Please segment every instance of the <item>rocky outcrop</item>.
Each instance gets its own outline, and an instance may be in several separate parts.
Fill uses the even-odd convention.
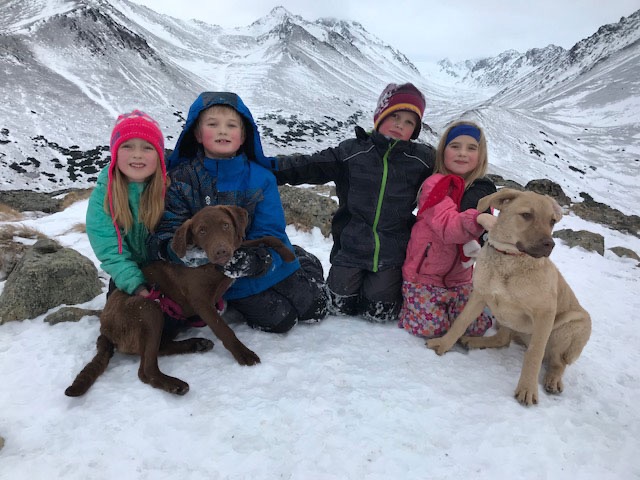
[[[292,224],[300,228],[309,230],[314,227],[318,227],[325,236],[329,236],[331,229],[331,221],[334,214],[338,207],[337,202],[327,196],[316,193],[313,189],[300,188],[284,185],[279,188],[282,204],[285,211],[285,216],[288,224]]]
[[[626,215],[621,212],[602,203],[597,202],[588,194],[583,192],[579,195],[585,200],[580,203],[576,203],[571,206],[571,210],[577,215],[586,220],[604,225],[615,230],[630,234],[640,238],[640,216],[636,215]]]
[[[602,235],[583,230],[577,231],[569,229],[564,229],[553,232],[553,237],[561,239],[571,248],[578,246],[583,248],[588,251],[593,251],[598,253],[603,256],[604,254],[604,239]]]
[[[640,261],[640,257],[637,253],[632,250],[625,247],[617,246],[608,249],[619,257],[624,258],[630,258],[635,260]]]
[[[76,307],[63,307],[58,310],[46,316],[44,321],[52,325],[63,322],[77,322],[86,316],[99,316],[102,312],[102,310],[88,309],[84,309]]]
[[[64,304],[75,304],[87,302],[102,292],[97,270],[93,262],[73,249],[63,247],[51,239],[44,239],[38,241],[31,247],[27,251],[6,280],[3,292],[0,296],[0,324],[13,321],[33,318],[46,312],[51,308]]]

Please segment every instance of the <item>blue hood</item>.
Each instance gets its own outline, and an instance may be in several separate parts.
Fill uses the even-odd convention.
[[[202,148],[195,138],[194,128],[199,115],[203,110],[215,105],[227,105],[233,108],[240,114],[244,121],[246,138],[241,150],[251,160],[268,169],[272,169],[273,159],[264,155],[257,126],[249,110],[237,94],[229,92],[203,92],[191,105],[185,125],[178,139],[174,150],[167,160],[167,169],[173,168],[184,161],[192,160]]]

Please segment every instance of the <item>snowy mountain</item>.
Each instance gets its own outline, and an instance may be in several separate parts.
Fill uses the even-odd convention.
[[[453,63],[448,59],[441,60],[437,63],[439,70],[449,76],[458,84],[470,84],[474,86],[494,88],[496,91],[512,82],[529,74],[544,64],[552,61],[565,52],[564,48],[552,45],[542,48],[533,48],[524,53],[513,50],[504,51],[496,57],[484,58],[476,60],[466,60],[461,62]]]
[[[636,133],[640,124],[638,65],[640,11],[602,28],[567,51],[553,46],[521,53],[509,51],[491,59],[468,61],[462,66],[440,64],[440,76],[423,76],[407,57],[356,23],[334,19],[306,20],[279,7],[247,26],[230,29],[197,21],[178,20],[125,0],[8,0],[0,11],[0,124],[0,188],[46,190],[90,185],[108,158],[108,137],[117,114],[135,108],[145,109],[160,121],[171,148],[191,102],[203,90],[233,90],[241,95],[259,121],[267,154],[312,151],[330,146],[351,135],[354,123],[370,129],[375,101],[386,82],[412,81],[426,94],[427,104],[421,141],[435,143],[445,124],[460,117],[476,119],[487,128],[493,172],[523,183],[534,178],[552,178],[577,200],[581,191],[588,191],[595,199],[632,214],[638,208],[640,196],[632,182],[640,154]]]

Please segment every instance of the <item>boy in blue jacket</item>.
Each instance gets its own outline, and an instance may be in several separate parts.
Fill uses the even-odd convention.
[[[274,175],[268,170],[269,160],[264,156],[257,127],[250,112],[238,95],[228,92],[203,92],[191,106],[184,128],[168,161],[169,176],[171,181],[166,194],[165,212],[154,234],[150,237],[149,246],[152,257],[197,266],[208,261],[204,253],[192,250],[188,257],[178,258],[171,248],[171,240],[178,227],[202,208],[209,205],[235,205],[246,209],[249,214],[249,225],[246,232],[246,240],[275,235],[299,256],[294,262],[285,263],[275,251],[265,248],[240,248],[223,270],[229,276],[237,278],[224,295],[229,307],[239,311],[251,327],[274,333],[285,333],[299,321],[320,320],[326,316],[329,300],[321,264],[317,259],[299,247],[293,247],[285,232],[286,222]]]

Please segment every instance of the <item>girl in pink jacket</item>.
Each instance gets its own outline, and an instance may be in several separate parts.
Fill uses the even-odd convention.
[[[429,338],[443,336],[467,303],[472,287],[472,265],[465,253],[470,253],[467,248],[474,245],[484,230],[477,222],[479,215],[490,217],[489,213],[481,213],[476,210],[478,197],[472,207],[465,210],[460,205],[464,190],[475,182],[491,182],[484,177],[488,166],[488,157],[485,137],[482,129],[473,122],[461,121],[449,126],[440,140],[436,155],[435,173],[426,179],[422,185],[419,195],[417,220],[412,229],[405,261],[402,268],[403,278],[403,303],[399,316],[399,326],[416,335]],[[492,325],[492,317],[486,310],[467,330],[466,335],[482,336]],[[483,189],[487,195],[496,191],[492,183],[493,189]]]

